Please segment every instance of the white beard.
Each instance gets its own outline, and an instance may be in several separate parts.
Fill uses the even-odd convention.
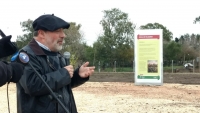
[[[56,50],[57,52],[61,50],[62,50],[63,46],[61,45],[56,44],[55,48],[55,52]]]

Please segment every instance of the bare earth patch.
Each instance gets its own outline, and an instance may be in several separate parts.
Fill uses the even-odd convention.
[[[171,81],[175,79],[170,75],[165,75],[169,77],[164,79],[164,84],[161,86],[135,86],[133,80],[134,79],[130,80],[133,76],[125,73],[120,75],[116,75],[106,76],[106,74],[103,75],[95,74],[91,77],[90,81],[78,87],[73,89],[75,100],[77,104],[77,108],[79,113],[200,113],[200,85],[199,83],[200,79],[200,75],[191,76],[190,74],[182,76],[179,78],[182,83],[177,82],[171,83]],[[6,85],[2,86],[4,87],[0,87],[0,113],[8,113],[7,98],[6,89]],[[16,113],[16,90],[15,84],[11,83],[9,86],[9,93],[10,105],[11,113]],[[191,77],[188,82],[187,76]],[[194,78],[192,82],[192,78]],[[187,82],[187,84],[184,83]]]

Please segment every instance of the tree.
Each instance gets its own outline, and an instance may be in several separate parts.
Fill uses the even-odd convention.
[[[178,60],[180,57],[181,49],[181,45],[175,42],[176,41],[172,41],[164,47],[166,47],[165,51],[166,50],[164,54],[164,57],[167,57],[164,59],[169,60]]]
[[[64,31],[66,35],[66,38],[63,40],[65,40],[65,44],[63,46],[63,50],[62,48],[61,53],[65,52],[66,51],[70,52],[71,56],[73,56],[74,59],[77,59],[76,64],[77,62],[76,66],[82,63],[85,58],[84,55],[85,47],[84,49],[85,45],[84,47],[85,44],[83,36],[84,36],[82,32],[80,31],[81,25],[82,24],[76,24],[75,22],[71,22],[70,25],[69,29],[65,29]]]
[[[179,43],[182,44],[184,44],[185,41],[183,35],[181,35],[179,39]]]
[[[196,36],[197,35],[194,34],[190,35],[190,45],[191,45],[195,46],[196,44]]]
[[[168,54],[168,46],[170,42],[173,37],[173,36],[172,32],[167,29],[166,27],[161,24],[157,23],[148,23],[148,24],[140,26],[140,29],[162,29],[163,31],[163,60],[166,61],[170,59],[170,55],[169,57],[170,54]],[[176,41],[178,41],[177,39]]]
[[[182,59],[183,61],[191,59],[195,59],[195,58],[200,55],[198,55],[200,47],[199,44],[200,36],[198,33],[197,35],[193,34],[189,35],[188,33],[185,34],[180,36],[179,41],[180,39],[179,43],[181,46],[181,55],[183,59]]]
[[[29,44],[27,43],[31,41],[33,37],[33,33],[34,31],[32,27],[32,25],[33,21],[29,19],[27,21],[21,22],[20,23],[20,24],[22,28],[22,31],[25,33],[21,36],[17,36],[17,38],[16,43],[19,49],[20,49],[26,45]]]
[[[95,65],[95,52],[93,48],[94,47],[89,46],[85,43],[83,44],[84,46],[84,56],[82,60],[85,61],[89,61],[91,65]]]
[[[96,51],[96,55],[95,55],[97,59],[106,62],[113,62],[117,60],[118,61],[128,61],[133,59],[133,44],[134,30],[135,26],[128,18],[128,14],[123,12],[120,10],[116,8],[114,8],[110,10],[105,10],[103,11],[104,15],[102,20],[100,22],[103,28],[103,34],[98,37],[97,42],[95,42],[93,46]]]
[[[152,23],[148,23],[148,24],[140,26],[140,29],[163,29],[163,37],[164,41],[169,41],[167,42],[171,41],[171,40],[173,37],[173,33],[166,28],[166,27],[161,24],[157,23],[153,23],[152,25]]]
[[[199,53],[200,51],[200,34],[197,34],[196,37],[196,49],[197,47],[196,51],[197,49]]]
[[[177,44],[179,41],[179,40],[176,36],[175,41]]]
[[[197,22],[200,22],[200,16],[198,17],[196,17],[194,21],[195,25]]]

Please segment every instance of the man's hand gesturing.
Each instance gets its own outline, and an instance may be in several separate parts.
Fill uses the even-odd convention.
[[[69,72],[71,79],[73,77],[74,69],[72,65],[70,65],[63,67]]]

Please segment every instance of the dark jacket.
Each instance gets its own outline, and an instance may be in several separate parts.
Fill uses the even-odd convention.
[[[5,85],[7,81],[8,82],[9,81],[12,74],[12,70],[11,66],[5,63],[0,61],[0,86],[4,85],[4,83]]]
[[[58,53],[49,52],[41,48],[34,39],[28,44],[28,45],[21,49],[28,53],[30,61],[29,61],[46,82],[50,87],[53,91],[60,95],[61,95],[60,99],[63,104],[64,104],[69,111],[69,113],[77,113],[77,111],[73,95],[71,88],[75,87],[82,84],[88,80],[90,78],[81,78],[78,73],[79,69],[79,68],[75,70],[73,77],[71,79],[67,70],[62,67],[66,66],[65,59]],[[55,113],[56,111],[56,105],[54,101],[48,96],[50,95],[49,91],[44,84],[29,65],[26,65],[24,70],[24,74],[22,76],[20,80],[17,84],[17,113]],[[58,113],[65,113],[62,107],[58,104]]]

